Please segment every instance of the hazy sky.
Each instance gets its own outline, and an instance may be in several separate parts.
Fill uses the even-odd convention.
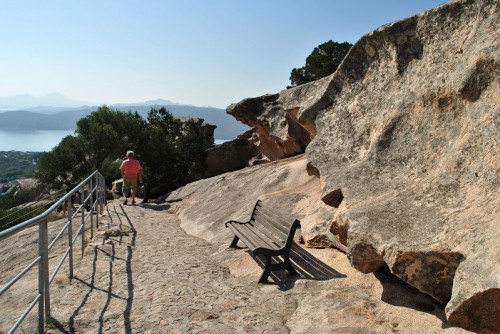
[[[292,68],[304,66],[306,58],[316,46],[330,40],[355,43],[360,37],[386,23],[401,19],[446,2],[445,0],[208,0],[2,0],[0,7],[0,97],[21,94],[40,96],[56,92],[76,100],[100,104],[139,102],[159,98],[167,99],[177,103],[224,108],[245,98],[278,92],[290,84],[289,77]]]

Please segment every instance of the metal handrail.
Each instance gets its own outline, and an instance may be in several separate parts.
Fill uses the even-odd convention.
[[[80,234],[82,239],[82,257],[85,240],[85,223],[90,220],[90,238],[93,239],[94,225],[93,215],[97,207],[96,222],[96,229],[99,222],[99,213],[103,212],[106,201],[106,192],[104,178],[97,170],[63,196],[44,212],[24,222],[0,232],[0,242],[9,238],[30,227],[38,226],[38,253],[33,261],[7,282],[0,290],[0,297],[11,288],[32,268],[38,264],[38,291],[35,297],[7,333],[13,333],[22,323],[38,302],[38,332],[44,333],[46,324],[50,318],[50,285],[67,258],[69,263],[69,278],[73,279],[73,245]],[[68,220],[50,243],[48,239],[48,216],[65,203],[67,204]],[[48,256],[51,249],[58,239],[62,237],[66,231],[68,235],[68,245],[54,270],[50,274]],[[77,192],[81,193],[79,207],[74,214],[71,209],[73,204],[72,198]],[[81,216],[81,223],[73,236],[72,223],[79,212]],[[86,213],[85,206],[90,208]],[[88,196],[84,195],[88,190]]]

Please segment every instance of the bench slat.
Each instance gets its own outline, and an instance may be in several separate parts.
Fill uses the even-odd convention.
[[[250,224],[246,226],[247,230],[243,233],[243,237],[248,237],[252,239],[255,243],[255,247],[251,247],[252,251],[253,250],[257,248],[262,247],[273,249],[277,249],[278,247],[272,243],[272,241],[267,239],[261,234],[259,234],[255,227]]]
[[[291,218],[283,215],[284,214],[279,213],[276,211],[270,210],[269,208],[262,206],[257,206],[256,210],[261,212],[270,217],[274,220],[282,222],[284,224],[285,224],[289,223],[290,219]]]
[[[250,249],[254,249],[258,246],[258,242],[253,240],[254,239],[247,236],[246,236],[248,229],[246,226],[248,224],[241,224],[236,223],[232,224],[228,224],[227,227],[247,245]]]
[[[255,227],[260,233],[264,234],[268,238],[282,245],[284,240],[288,239],[287,238],[287,234],[282,231],[277,229],[268,221],[264,219],[260,219],[259,221],[255,222]]]
[[[260,212],[258,212],[255,217],[256,226],[257,228],[261,227],[258,225],[263,225],[264,227],[276,232],[274,233],[278,235],[278,236],[283,237],[284,235],[285,239],[292,223],[293,222],[287,222],[287,226],[284,225],[280,222],[273,221],[272,218]]]
[[[274,222],[279,226],[286,226],[285,229],[289,227],[291,224],[293,220],[290,219],[274,213],[266,208],[260,207],[258,207],[256,211],[256,215],[262,215],[269,218],[270,220]]]
[[[266,239],[259,235],[255,229],[255,227],[249,224],[229,224],[228,227],[252,250],[260,247],[264,247],[272,249],[280,249],[277,245],[273,244],[271,240]]]
[[[260,221],[256,222],[255,228],[258,232],[259,233],[265,236],[269,241],[271,243],[276,247],[281,248],[285,244],[287,237],[287,235],[272,229],[265,225],[261,219]]]

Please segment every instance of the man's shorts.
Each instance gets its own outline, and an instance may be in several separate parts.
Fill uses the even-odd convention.
[[[125,177],[124,180],[124,187],[123,191],[124,195],[128,192],[128,189],[131,189],[131,193],[134,194],[138,193],[137,192],[137,177]]]

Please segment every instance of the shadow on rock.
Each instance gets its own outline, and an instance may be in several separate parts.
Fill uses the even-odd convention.
[[[434,299],[399,279],[391,273],[388,267],[385,266],[373,273],[374,275],[381,283],[383,288],[383,292],[381,297],[382,301],[395,306],[405,307],[408,308],[434,315],[442,321],[444,327],[451,327],[452,325],[447,321],[444,309],[445,305],[434,300]]]
[[[280,290],[286,291],[293,288],[297,280],[303,279],[312,280],[327,280],[347,277],[346,275],[339,272],[332,268],[322,261],[311,254],[301,247],[296,244],[293,244],[290,254],[290,259],[299,276],[292,276],[285,270],[279,270],[271,272],[270,277],[274,283],[278,285]],[[263,268],[265,267],[265,260],[257,257],[255,259],[259,266]],[[273,263],[283,262],[281,258],[273,258]]]
[[[156,204],[152,203],[143,203],[140,205],[144,208],[153,210],[158,211],[168,210],[171,206],[169,203]]]

